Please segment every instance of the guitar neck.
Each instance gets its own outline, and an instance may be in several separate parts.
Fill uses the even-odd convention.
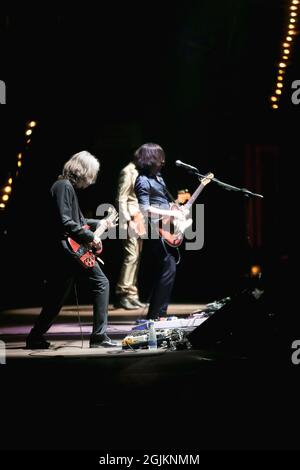
[[[100,238],[101,238],[101,235],[110,227],[113,222],[117,222],[115,221],[118,220],[118,214],[115,210],[115,212],[109,211],[111,213],[108,216],[100,221],[100,226],[95,230],[94,235],[95,235]]]
[[[101,220],[100,225],[95,231],[94,234],[96,236],[99,238],[101,238],[101,236],[105,231],[107,228],[107,224],[105,219],[103,220]]]
[[[204,188],[206,186],[202,183],[201,183],[191,197],[185,206],[187,209],[191,209],[190,208]]]

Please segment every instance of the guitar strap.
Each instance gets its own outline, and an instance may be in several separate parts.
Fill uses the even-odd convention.
[[[85,218],[80,208],[79,203],[78,206],[78,210],[80,221],[80,222],[82,226],[86,224]]]
[[[81,225],[85,225],[84,217],[80,209],[79,210],[79,214]]]
[[[85,219],[82,213],[80,208],[79,203],[78,197],[76,192],[74,189],[74,191],[76,202],[78,215],[80,223],[82,226],[85,225]]]
[[[162,177],[158,176],[157,175],[157,180],[164,188],[168,196],[171,201],[171,202],[176,203],[175,199],[171,193],[168,189],[166,185],[163,181]]]
[[[168,195],[172,202],[176,204],[176,200],[175,199],[166,186],[166,191]]]

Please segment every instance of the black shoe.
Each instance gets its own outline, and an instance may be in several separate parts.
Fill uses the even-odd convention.
[[[91,340],[90,343],[90,348],[105,348],[118,347],[118,343],[115,341],[114,341],[107,337],[107,338],[101,341],[95,341]]]
[[[114,307],[117,308],[122,308],[128,310],[136,310],[140,308],[136,305],[135,305],[126,297],[122,297],[122,299],[121,297],[115,305],[114,303]]]
[[[138,299],[129,299],[130,303],[135,306],[138,306],[140,308],[145,308],[146,306],[147,305],[143,303]]]
[[[51,343],[42,338],[38,339],[27,338],[26,343],[26,349],[34,350],[35,349],[49,349],[49,348],[51,345]]]

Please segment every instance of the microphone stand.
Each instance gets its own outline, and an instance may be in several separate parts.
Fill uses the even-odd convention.
[[[249,196],[263,198],[265,197],[261,194],[255,193],[245,188],[239,188],[228,184],[223,182],[216,178],[213,178],[210,180],[221,186],[225,189],[230,191],[234,191],[242,193],[245,197],[251,197]],[[199,173],[199,170],[197,169],[194,170],[190,169],[189,172],[192,173],[201,179],[205,178],[206,176]]]
[[[241,193],[242,195],[248,198],[253,197],[264,198],[264,196],[260,194],[256,193],[254,193],[251,191],[245,188],[239,188],[228,184],[223,182],[216,178],[212,178],[211,181],[215,182],[217,184],[227,190]],[[206,177],[206,175],[200,174],[198,169],[197,168],[193,169],[191,167],[188,171],[196,176],[201,180],[202,179]],[[247,224],[246,233],[246,237],[247,243],[251,245],[250,238],[248,232],[248,226]],[[202,313],[202,310],[200,310],[200,313]]]

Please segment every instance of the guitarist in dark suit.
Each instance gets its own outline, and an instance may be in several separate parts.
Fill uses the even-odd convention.
[[[135,190],[141,210],[148,219],[157,219],[165,216],[183,219],[185,214],[184,210],[170,210],[170,201],[165,183],[160,172],[165,162],[165,154],[163,150],[158,144],[148,143],[141,146],[135,153],[135,161],[139,174],[135,184]],[[151,296],[150,303],[147,315],[147,319],[157,319],[167,316],[167,310],[171,295],[176,275],[176,260],[177,250],[173,248],[169,248],[160,237],[155,239],[148,235],[148,241],[151,245],[151,249],[156,265],[156,277]]]
[[[52,241],[50,246],[49,257],[52,264],[46,286],[44,303],[40,314],[26,341],[26,349],[48,349],[51,344],[42,337],[48,330],[59,313],[77,275],[85,276],[93,298],[93,328],[90,340],[90,347],[114,347],[118,344],[112,340],[106,335],[109,295],[109,282],[97,262],[93,268],[84,268],[78,263],[68,245],[67,239],[70,237],[80,243],[90,244],[96,248],[100,245],[100,239],[93,234],[98,224],[107,221],[89,220],[84,219],[80,209],[75,189],[83,189],[96,182],[97,177],[100,167],[99,161],[87,151],[83,151],[74,155],[65,163],[62,174],[51,188],[52,211],[48,218]],[[87,223],[92,230],[84,228]]]

